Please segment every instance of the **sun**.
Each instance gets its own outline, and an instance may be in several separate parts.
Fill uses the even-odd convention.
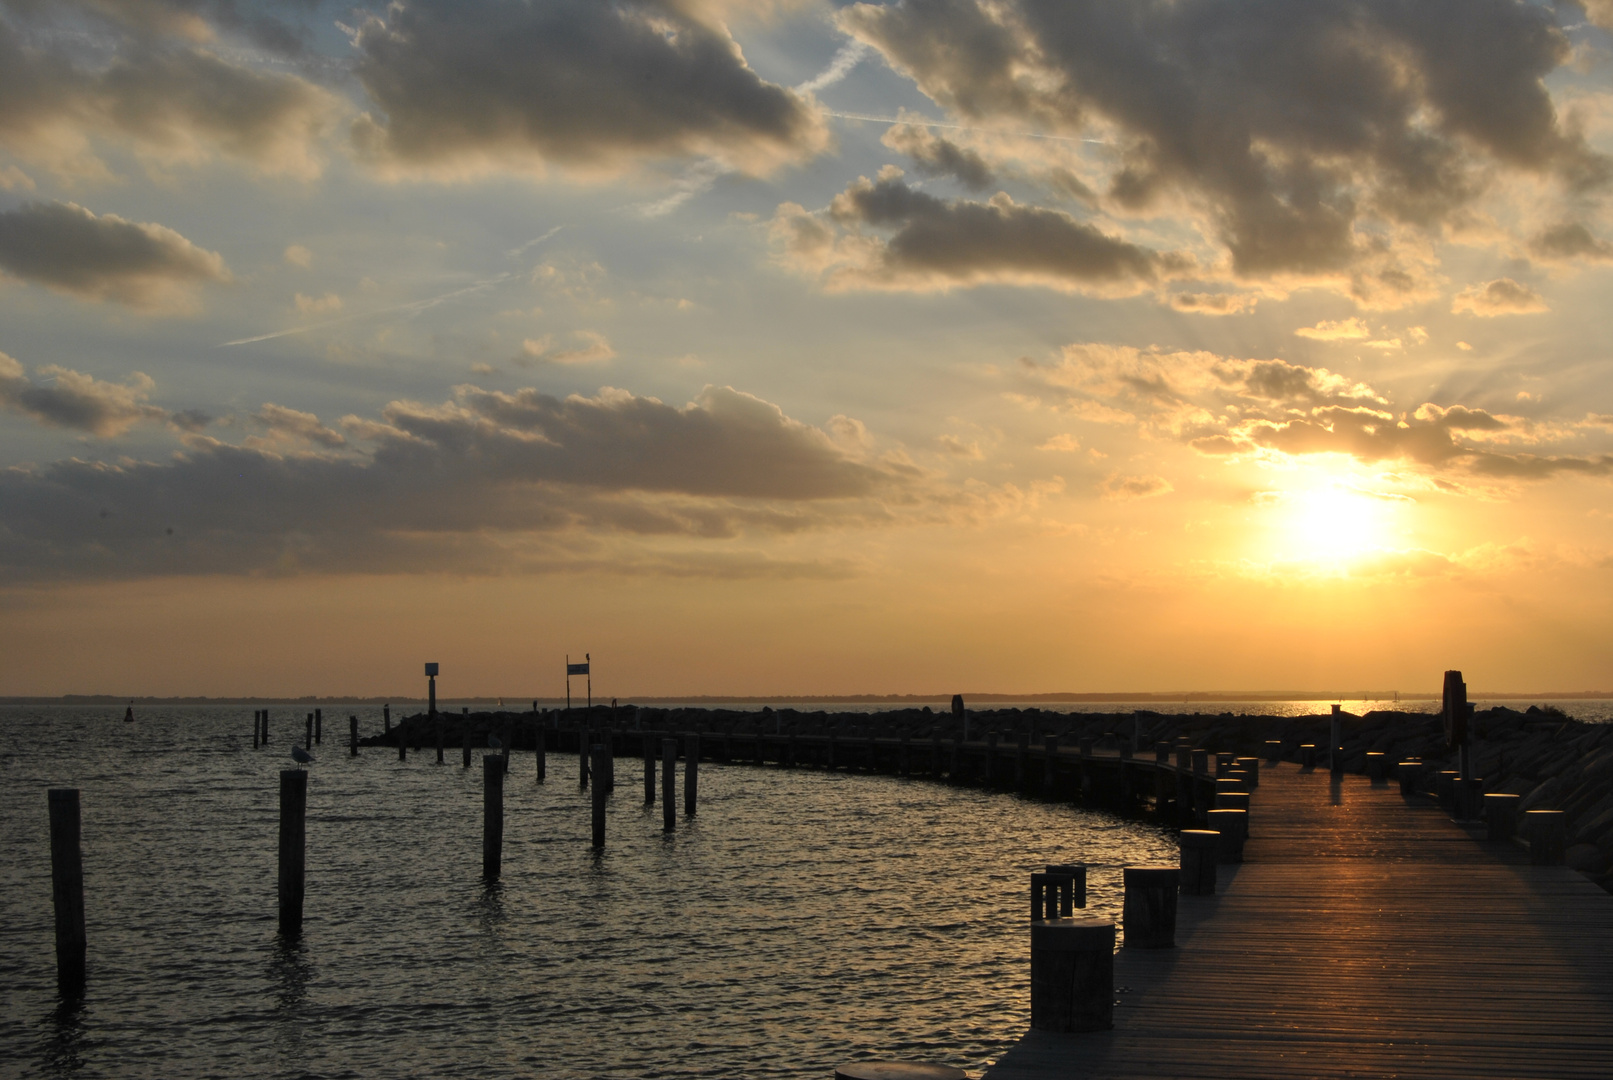
[[[1377,494],[1343,480],[1329,478],[1299,489],[1269,493],[1265,500],[1271,511],[1273,556],[1283,561],[1341,566],[1391,546],[1400,499]]]

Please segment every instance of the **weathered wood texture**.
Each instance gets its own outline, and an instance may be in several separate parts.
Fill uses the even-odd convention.
[[[1458,827],[1426,796],[1407,800],[1394,787],[1282,765],[1268,766],[1251,814],[1252,833],[1241,865],[1220,866],[1217,895],[1180,897],[1175,950],[1119,950],[1114,981],[1121,988],[1112,1031],[1073,1036],[1032,1031],[985,1074],[991,1080],[1039,1080],[1050,1077],[1159,1078],[1429,1077],[1605,1077],[1613,1075],[1613,898],[1567,867],[1529,865],[1526,851],[1517,844],[1487,842],[1481,829]]]

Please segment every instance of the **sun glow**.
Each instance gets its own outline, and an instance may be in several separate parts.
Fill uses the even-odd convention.
[[[1346,482],[1332,481],[1297,490],[1270,493],[1265,500],[1272,508],[1271,555],[1279,560],[1342,567],[1354,561],[1392,546],[1397,523],[1397,508],[1406,500],[1368,492]]]

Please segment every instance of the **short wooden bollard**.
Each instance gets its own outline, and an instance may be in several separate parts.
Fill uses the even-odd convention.
[[[52,874],[52,893],[55,921],[55,939],[59,991],[73,995],[85,985],[87,948],[81,843],[81,814],[79,789],[53,788],[47,790]]]
[[[301,931],[304,907],[307,787],[308,773],[300,768],[280,771],[280,821],[278,859],[278,922],[280,934],[296,937]]]
[[[1173,747],[1171,743],[1164,741],[1156,741],[1155,746],[1155,760],[1157,764],[1170,764]]]
[[[1240,778],[1222,777],[1215,780],[1214,790],[1218,798],[1222,793],[1235,794],[1248,794],[1248,788]]]
[[[1301,744],[1299,749],[1300,759],[1300,765],[1302,769],[1314,769],[1316,762],[1316,748],[1314,744]]]
[[[1161,866],[1128,866],[1123,868],[1123,943],[1126,948],[1174,948],[1174,932],[1181,875],[1179,867]]]
[[[1175,749],[1175,765],[1178,770],[1191,770],[1192,752],[1190,745],[1184,744],[1178,744]]]
[[[968,1074],[963,1070],[935,1063],[876,1059],[864,1061],[844,1063],[836,1067],[834,1074],[835,1080],[967,1080]]]
[[[356,715],[350,715],[349,721],[350,731],[350,756],[358,757],[358,729],[359,725]]]
[[[1220,834],[1215,830],[1184,830],[1179,834],[1180,854],[1180,889],[1183,895],[1214,895],[1216,890],[1216,869],[1219,858]]]
[[[316,708],[314,712],[314,741],[315,745],[322,745],[322,708]]]
[[[1250,791],[1254,785],[1248,773],[1240,768],[1234,767],[1228,769],[1217,782],[1229,781],[1238,785],[1243,791]]]
[[[644,796],[644,806],[653,806],[655,799],[655,783],[656,775],[655,742],[647,733],[643,739],[644,774],[643,778]]]
[[[1031,1027],[1035,1030],[1070,1033],[1107,1030],[1113,1026],[1115,924],[1108,920],[1084,918],[1061,918],[1031,922]]]
[[[260,745],[260,711],[254,709],[253,718],[253,748],[258,749]]]
[[[398,754],[398,761],[407,761],[407,743],[403,722],[402,724],[401,720],[395,731]]]
[[[1374,784],[1384,782],[1387,778],[1387,757],[1385,753],[1380,751],[1368,751],[1366,755],[1366,771],[1369,778]]]
[[[1489,841],[1509,841],[1516,835],[1518,810],[1521,799],[1520,795],[1505,793],[1486,793],[1483,797],[1487,835]]]
[[[1328,752],[1330,772],[1336,775],[1343,773],[1343,765],[1342,744],[1343,740],[1342,731],[1341,707],[1336,704],[1332,706]]]
[[[1067,864],[1047,864],[1045,870],[1047,874],[1071,878],[1072,905],[1077,909],[1085,909],[1087,902],[1087,865],[1083,863],[1071,863]]]
[[[1250,796],[1247,792],[1227,791],[1218,790],[1214,809],[1237,810],[1247,813],[1251,807]]]
[[[1242,862],[1247,825],[1247,812],[1233,809],[1218,809],[1208,811],[1206,815],[1208,829],[1219,834],[1219,839],[1216,858],[1218,862],[1235,864]]]
[[[1196,748],[1191,751],[1191,758],[1192,770],[1195,774],[1206,775],[1210,772],[1210,760],[1207,749]]]
[[[677,756],[677,740],[672,738],[662,739],[662,785],[663,831],[670,833],[676,830],[676,810],[675,771]]]
[[[1455,815],[1459,821],[1475,821],[1481,819],[1484,793],[1484,780],[1480,778],[1459,779],[1455,780]]]
[[[595,782],[592,792],[592,845],[596,850],[605,847],[606,831],[606,806],[608,787],[605,783]],[[591,749],[594,769],[596,776],[606,770],[606,746],[596,743]]]
[[[1279,740],[1266,740],[1264,744],[1266,762],[1274,764],[1280,762],[1282,757],[1282,742]]]
[[[1217,778],[1224,777],[1232,765],[1235,755],[1230,752],[1217,752],[1214,756],[1214,771]]]
[[[314,714],[308,712],[306,721],[305,750],[311,750],[313,745],[314,737]]]
[[[1559,810],[1531,810],[1524,813],[1523,837],[1528,841],[1531,865],[1560,865],[1564,863],[1567,844],[1567,814]]]
[[[546,782],[546,730],[539,724],[535,724],[534,736],[535,738],[536,778],[539,783]]]
[[[1456,782],[1460,774],[1455,770],[1439,770],[1435,777],[1435,793],[1442,808],[1448,813],[1454,815],[1456,811]]]
[[[1417,785],[1420,780],[1424,767],[1424,763],[1420,761],[1403,761],[1398,763],[1396,775],[1402,796],[1410,797],[1417,793]]]
[[[698,734],[685,735],[685,768],[684,811],[686,818],[695,816],[697,808],[698,770],[700,754],[700,739]]]
[[[484,792],[483,839],[483,877],[488,880],[497,879],[501,874],[501,864],[503,821],[503,791],[504,769],[502,761],[498,755],[489,754],[482,757]]]
[[[1259,787],[1260,758],[1251,756],[1244,756],[1234,759],[1234,766],[1235,770],[1241,769],[1247,776],[1247,782],[1250,787]]]
[[[1031,918],[1035,920],[1074,916],[1073,881],[1069,875],[1032,872],[1031,877]]]

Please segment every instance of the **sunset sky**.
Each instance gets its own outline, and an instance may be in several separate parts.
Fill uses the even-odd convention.
[[[596,695],[1308,688],[1438,690],[1444,668],[1461,668],[1474,691],[1613,688],[1613,5],[1482,0],[906,0],[881,5],[779,0],[278,0],[0,0],[0,694],[421,694],[420,661],[440,661],[443,694],[556,695],[565,654],[593,653]]]

